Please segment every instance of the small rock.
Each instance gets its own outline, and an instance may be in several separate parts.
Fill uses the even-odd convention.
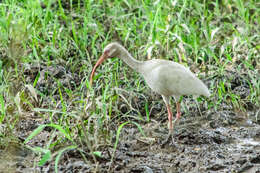
[[[260,164],[260,154],[259,154],[255,156],[250,159],[250,162],[254,164]]]
[[[253,165],[247,162],[247,163],[244,164],[238,171],[238,173],[242,173],[248,170],[253,167]]]

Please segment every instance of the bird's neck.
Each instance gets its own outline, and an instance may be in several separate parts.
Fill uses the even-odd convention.
[[[120,59],[121,59],[129,66],[133,69],[138,72],[140,72],[140,69],[142,68],[140,68],[143,63],[142,61],[139,61],[132,57],[130,53],[124,48],[122,46],[122,48],[120,52]]]

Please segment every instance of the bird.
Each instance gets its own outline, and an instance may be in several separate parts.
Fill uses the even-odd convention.
[[[181,64],[172,61],[160,59],[153,59],[145,61],[140,61],[132,57],[130,53],[122,45],[117,42],[112,42],[105,47],[102,56],[98,60],[92,70],[90,78],[90,87],[93,81],[93,77],[98,66],[104,61],[109,58],[116,57],[122,60],[131,68],[142,75],[146,82],[149,87],[155,92],[161,95],[166,106],[168,114],[168,122],[169,134],[173,134],[173,125],[180,119],[181,115],[180,98],[184,95],[193,95],[197,97],[201,95],[208,97],[210,96],[210,92],[207,86],[198,78],[188,68]],[[173,114],[170,107],[170,98],[173,96],[176,102],[176,117],[173,122]]]

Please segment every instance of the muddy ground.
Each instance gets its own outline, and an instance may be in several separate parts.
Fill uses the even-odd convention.
[[[83,160],[81,155],[78,151],[74,150],[69,151],[64,154],[59,162],[59,168],[60,172],[127,172],[139,173],[143,172],[148,173],[195,172],[260,172],[260,118],[259,107],[253,103],[247,103],[246,111],[235,111],[232,107],[223,102],[220,109],[206,109],[203,103],[200,107],[202,114],[201,116],[197,108],[192,107],[183,113],[179,123],[175,128],[173,138],[175,140],[169,140],[164,146],[162,143],[168,135],[167,124],[167,112],[162,102],[159,103],[151,113],[151,118],[150,122],[139,122],[144,130],[146,137],[142,135],[136,126],[132,125],[125,126],[121,132],[119,144],[115,153],[114,162],[110,165],[111,156],[113,152],[114,137],[112,145],[105,145],[99,148],[102,152],[101,157],[97,157],[97,163],[95,164],[91,156],[86,153],[87,163]],[[39,124],[48,123],[39,116],[32,114],[27,116],[17,124],[16,128],[17,142],[11,142],[5,149],[0,151],[0,172],[54,172],[54,158],[43,166],[37,166],[39,160],[39,156],[20,144]],[[30,145],[43,147],[50,136],[51,130],[47,128],[33,140]],[[236,82],[233,87],[234,92],[240,92],[243,97],[248,97],[248,87],[242,82]],[[182,104],[189,104],[195,101],[188,98],[184,98]],[[153,99],[160,99],[160,96],[148,92]],[[41,83],[37,86],[39,90],[46,86]],[[58,78],[63,78],[66,73],[62,73]],[[234,77],[234,81],[240,80]],[[46,81],[48,84],[52,81]],[[174,106],[171,107],[175,111]],[[109,171],[107,169],[111,166]]]
[[[119,145],[115,154],[114,162],[111,167],[111,172],[157,173],[170,172],[248,172],[260,172],[260,127],[259,122],[254,122],[255,115],[252,111],[251,119],[242,115],[236,114],[231,111],[225,110],[218,113],[208,112],[206,116],[193,118],[188,117],[182,118],[174,133],[174,141],[171,140],[163,146],[161,144],[167,135],[167,128],[165,128],[166,123],[160,125],[158,120],[153,119],[152,122],[144,125],[144,129],[147,135],[146,138],[142,136],[136,127],[126,127],[122,133]],[[0,167],[3,168],[1,172],[28,172],[54,172],[54,161],[50,162],[44,166],[40,167],[33,167],[34,160],[36,156],[29,150],[17,145],[11,145],[1,152],[1,162]],[[70,151],[65,154],[59,164],[59,170],[62,172],[94,172],[95,169],[98,172],[107,172],[110,162],[113,147],[105,147],[102,158],[97,158],[98,165],[94,165],[94,162],[85,163],[79,153],[75,151]],[[47,131],[42,134],[44,137],[38,137],[44,140]],[[21,133],[28,133],[25,131]]]

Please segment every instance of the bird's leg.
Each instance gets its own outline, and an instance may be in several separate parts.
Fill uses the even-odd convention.
[[[174,144],[175,142],[174,143],[173,132],[173,123],[172,118],[173,120],[173,115],[171,110],[170,105],[169,97],[167,97],[163,95],[162,96],[164,101],[166,105],[168,113],[168,122],[169,120],[168,124],[169,132],[165,140],[161,143],[163,147],[170,139],[171,138],[173,142]]]
[[[165,145],[170,139],[171,138],[172,138],[172,142],[173,144],[175,143],[173,135],[173,122],[175,126],[175,124],[180,118],[181,114],[180,109],[180,102],[176,102],[176,108],[177,112],[176,117],[174,121],[172,121],[172,117],[173,117],[171,109],[170,110],[170,105],[168,104],[166,104],[168,113],[169,126],[167,127],[169,127],[169,131],[168,135],[166,139],[162,144],[163,145]]]
[[[165,105],[167,106],[168,115],[168,119],[169,125],[168,123],[169,132],[171,135],[173,131],[173,127],[172,118],[173,120],[172,116],[173,118],[172,112],[170,108],[170,105],[169,104]]]
[[[171,137],[174,144],[173,131],[173,123],[172,121],[173,117],[172,112],[170,108],[170,105],[168,104],[166,104],[167,109],[168,113],[168,124],[169,132],[166,138],[162,143],[163,147],[167,142],[168,144],[168,142],[170,139]]]
[[[176,111],[177,109],[176,117],[174,121],[174,124],[180,119],[181,115],[180,106],[180,102],[176,102]]]

